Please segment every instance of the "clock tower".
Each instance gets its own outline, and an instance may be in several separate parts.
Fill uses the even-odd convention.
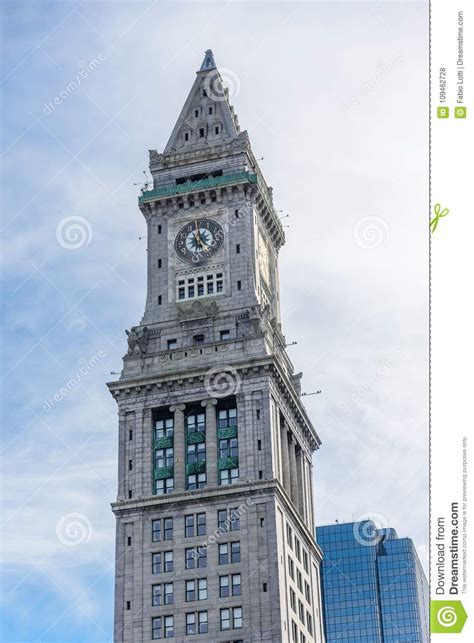
[[[119,406],[119,451],[118,496],[112,507],[117,520],[114,642],[132,643],[170,638],[176,641],[307,643],[323,641],[319,571],[321,553],[314,539],[312,456],[321,443],[301,401],[301,379],[287,356],[280,321],[278,254],[286,238],[274,207],[272,191],[265,181],[251,149],[248,133],[241,130],[210,49],[206,55],[163,153],[150,149],[149,156],[153,186],[143,190],[138,203],[148,227],[147,301],[141,322],[127,331],[128,349],[120,378],[108,385]]]

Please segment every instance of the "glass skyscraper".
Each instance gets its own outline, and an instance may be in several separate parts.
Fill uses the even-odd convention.
[[[403,642],[424,643],[429,641],[429,595],[428,584],[413,543],[409,538],[398,538],[395,529],[378,529],[370,519],[359,522],[321,526],[316,529],[317,542],[323,551],[322,574],[322,590],[326,643],[349,641],[353,643],[399,643]]]

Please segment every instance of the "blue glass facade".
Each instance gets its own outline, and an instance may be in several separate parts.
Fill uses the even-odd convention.
[[[349,641],[353,643],[424,643],[429,641],[429,597],[428,584],[412,541],[407,538],[399,539],[394,529],[377,529],[373,521],[365,520],[360,522],[317,527],[317,540],[324,553],[322,568],[322,590],[326,643]]]

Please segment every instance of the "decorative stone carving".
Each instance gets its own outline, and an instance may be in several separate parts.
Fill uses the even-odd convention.
[[[163,164],[164,159],[164,155],[159,153],[155,150],[151,149],[153,150],[149,150],[149,159],[150,165],[159,165]]]
[[[128,351],[127,355],[133,355],[137,353],[141,355],[145,354],[147,350],[147,345],[150,332],[147,326],[146,326],[141,329],[138,327],[133,327],[129,330],[124,331],[127,335]]]
[[[245,129],[244,131],[240,132],[236,138],[232,142],[232,149],[237,150],[246,149],[250,147],[250,143],[248,133]]]
[[[206,307],[201,301],[196,301],[189,307],[180,307],[178,310],[178,319],[181,321],[189,319],[206,318],[214,317],[218,312],[218,304],[214,301]]]

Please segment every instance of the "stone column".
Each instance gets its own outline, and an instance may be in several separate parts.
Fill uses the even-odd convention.
[[[290,481],[290,486],[291,496],[292,500],[296,507],[299,507],[298,498],[298,481],[296,461],[296,443],[293,435],[291,435],[291,440],[289,444],[289,459]]]
[[[304,520],[306,520],[306,509],[305,505],[306,491],[306,482],[305,478],[303,454],[301,448],[296,455],[297,478],[298,484],[298,507],[301,514]]]
[[[289,456],[288,434],[286,426],[284,420],[280,420],[280,439],[281,443],[282,465],[282,483],[286,491],[291,495],[290,484]]]
[[[217,433],[216,410],[217,400],[212,398],[201,401],[201,405],[205,408],[206,414],[206,464],[207,486],[214,486],[218,485],[218,448]]]
[[[174,491],[184,491],[186,487],[185,467],[186,463],[185,438],[184,416],[185,404],[178,404],[180,405],[171,406],[170,410],[174,415]]]

